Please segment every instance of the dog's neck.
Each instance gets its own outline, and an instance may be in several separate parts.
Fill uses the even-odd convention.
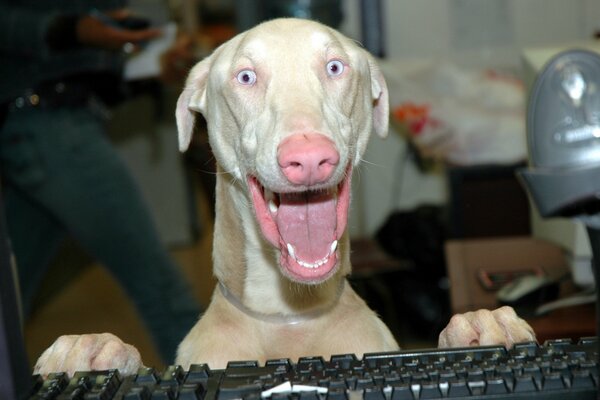
[[[319,317],[330,311],[338,302],[343,292],[346,280],[342,278],[339,282],[334,301],[330,303],[326,303],[317,308],[313,308],[293,314],[271,313],[260,312],[249,307],[233,293],[220,281],[218,285],[221,295],[240,311],[248,316],[263,322],[278,324],[295,325],[303,323]]]
[[[349,255],[349,240],[346,234],[339,241],[340,262],[342,266],[336,274],[321,284],[311,285],[296,283],[283,276],[278,265],[278,251],[264,239],[254,216],[254,211],[250,200],[246,193],[245,183],[237,181],[229,174],[218,171],[216,194],[216,216],[213,249],[214,272],[217,279],[226,289],[229,297],[234,298],[246,310],[263,315],[285,316],[292,318],[312,315],[332,306],[337,302],[344,286],[345,276],[350,272]]]

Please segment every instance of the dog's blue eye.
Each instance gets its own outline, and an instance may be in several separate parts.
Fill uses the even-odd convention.
[[[329,76],[338,76],[342,74],[344,70],[344,65],[341,61],[337,60],[332,60],[327,63],[327,72]]]
[[[247,85],[253,85],[256,81],[256,74],[255,72],[251,70],[246,69],[241,71],[237,74],[237,79],[240,84]]]

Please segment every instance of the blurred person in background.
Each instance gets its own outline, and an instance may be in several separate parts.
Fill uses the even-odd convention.
[[[199,317],[200,308],[182,274],[161,242],[147,207],[134,180],[106,136],[106,109],[124,99],[121,72],[128,52],[135,51],[147,41],[157,37],[161,32],[132,19],[122,0],[0,0],[0,141],[0,175],[9,233],[18,268],[24,315],[30,314],[32,302],[43,278],[63,239],[70,235],[88,253],[109,270],[135,304],[165,362],[172,362],[178,344]],[[164,57],[166,77],[174,78],[182,66],[179,53],[189,43],[179,42],[179,48]]]

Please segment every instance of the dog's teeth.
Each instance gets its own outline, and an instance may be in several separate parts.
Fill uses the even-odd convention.
[[[300,259],[296,256],[294,247],[289,243],[286,244],[287,249],[288,253],[298,264],[304,268],[313,269],[318,268],[326,264],[329,260],[332,254],[336,251],[338,244],[338,240],[334,240],[331,244],[330,249],[330,253],[325,257],[319,260],[310,263]]]
[[[273,200],[274,199],[269,199],[268,202],[268,206],[271,213],[276,213],[278,211],[278,207],[277,206]]]
[[[290,256],[296,260],[295,252],[293,246],[289,243],[287,243],[287,249]]]
[[[338,243],[338,241],[336,240],[334,240],[331,245],[330,250],[330,254],[332,254],[336,251]]]
[[[302,267],[311,269],[316,268],[318,267],[318,263],[308,263],[304,261],[300,260],[297,260],[297,261]]]
[[[276,213],[278,209],[278,207],[275,202],[275,195],[272,191],[265,189],[264,190],[264,197],[266,202],[267,202],[269,210],[272,212],[270,213]]]
[[[302,260],[300,260],[296,259],[296,261],[301,267],[312,269],[320,267],[328,262],[329,258],[329,256],[326,257],[313,263],[309,263]]]

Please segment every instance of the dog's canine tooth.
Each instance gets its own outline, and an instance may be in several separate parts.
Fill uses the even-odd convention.
[[[268,205],[269,209],[273,214],[277,212],[278,210],[278,208],[273,199],[269,199],[268,201]]]
[[[294,248],[293,247],[290,243],[287,243],[287,249],[289,254],[294,260],[298,261],[296,257]]]
[[[334,253],[335,252],[337,248],[338,242],[337,240],[334,240],[331,245],[330,250],[330,255]]]
[[[264,189],[264,197],[269,209],[273,214],[277,212],[278,211],[278,207],[275,201],[276,197],[275,193],[265,188]]]

